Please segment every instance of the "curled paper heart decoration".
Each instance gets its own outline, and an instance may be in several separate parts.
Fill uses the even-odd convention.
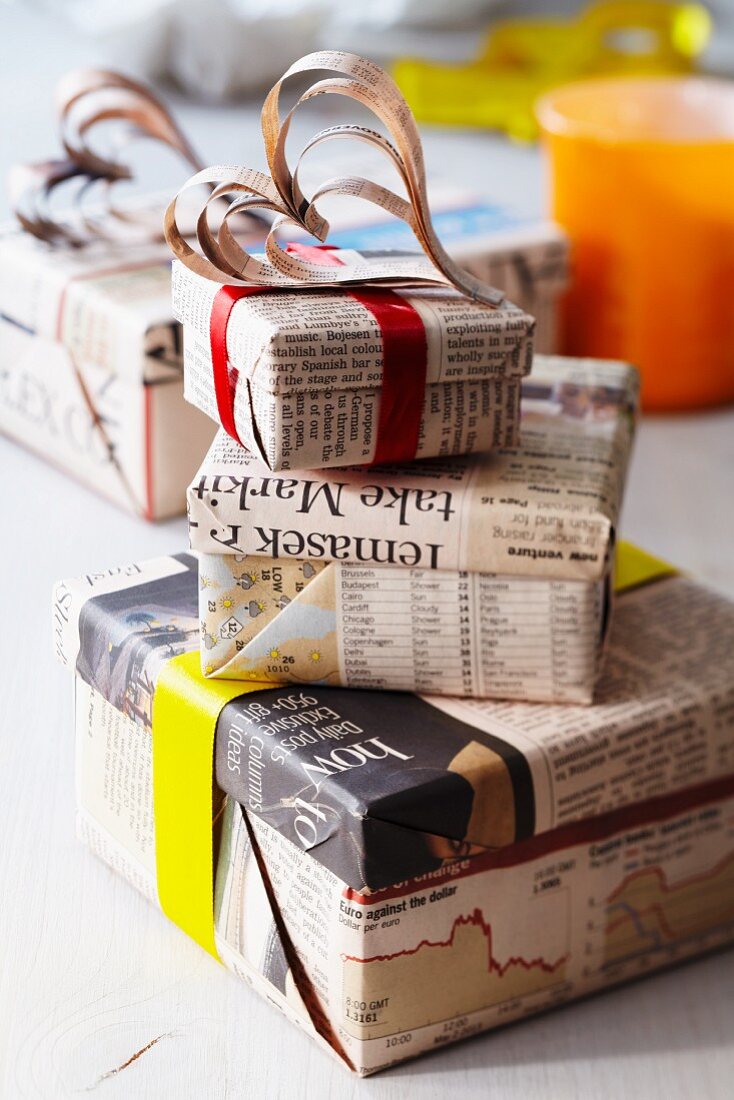
[[[130,142],[142,138],[151,139],[168,147],[197,171],[201,168],[201,161],[165,106],[143,85],[119,73],[108,70],[84,69],[70,72],[60,82],[55,93],[64,158],[13,166],[8,179],[11,205],[24,230],[45,241],[79,244],[90,238],[113,236],[114,222],[124,223],[124,229],[134,226],[146,236],[161,237],[160,214],[152,216],[150,209],[136,211],[132,205],[120,210],[111,204],[111,189],[117,181],[133,179],[132,169],[122,157]],[[68,218],[56,218],[51,209],[51,195],[62,184],[71,180],[79,180],[76,201],[79,211],[79,225],[72,229]],[[93,144],[94,135],[109,121],[118,121],[115,146],[111,153],[101,153]],[[97,200],[94,216],[85,214],[82,204],[92,193]]]
[[[287,288],[364,284],[408,285],[426,283],[451,285],[473,299],[495,306],[502,303],[504,295],[461,269],[442,248],[430,221],[421,140],[412,113],[393,80],[377,65],[352,53],[321,51],[306,56],[293,64],[268,93],[262,111],[262,130],[270,175],[245,167],[215,166],[198,171],[171,202],[165,214],[164,235],[176,257],[193,272],[221,284]],[[409,224],[426,255],[344,260],[342,266],[324,265],[286,252],[275,237],[285,224],[294,224],[324,242],[330,228],[317,209],[317,201],[327,195],[354,196],[370,201]],[[351,136],[377,148],[390,159],[405,185],[407,200],[375,182],[356,176],[332,178],[323,183],[309,199],[305,197],[297,181],[302,157],[312,148],[326,140]],[[390,139],[365,126],[348,124],[337,125],[318,132],[306,145],[292,174],[285,157],[286,140],[294,114],[301,104],[325,93],[346,96],[369,108],[385,127]],[[252,256],[237,241],[229,226],[231,217],[260,208],[275,214],[262,256]],[[175,220],[177,201],[185,190],[204,184],[214,187],[199,214],[196,233],[201,254],[186,241]],[[292,76],[326,71],[339,75],[315,80],[281,121],[278,99],[284,82]],[[215,234],[209,223],[209,205],[224,198],[228,203]]]

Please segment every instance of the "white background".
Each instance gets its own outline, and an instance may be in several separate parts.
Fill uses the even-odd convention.
[[[720,954],[457,1046],[367,1081],[352,1079],[263,1001],[225,972],[74,841],[73,830],[72,684],[52,662],[49,595],[55,579],[182,549],[187,541],[184,520],[150,527],[117,511],[21,450],[0,439],[0,677],[0,1084],[2,1099],[76,1097],[90,1090],[104,1100],[263,1097],[368,1097],[372,1100],[490,1097],[496,1100],[547,1098],[729,1098],[734,1074],[734,952]],[[734,411],[644,420],[639,433],[621,532],[734,596],[732,473],[734,469]],[[41,19],[7,7],[0,12],[0,173],[15,159],[38,159],[57,152],[50,103],[55,80],[69,66],[99,59]],[[473,186],[527,210],[541,210],[541,170],[537,151],[510,147],[488,136],[427,133],[427,161],[432,175]],[[261,164],[253,109],[178,107],[178,113],[206,160]],[[161,1035],[160,1040],[122,1071],[105,1076]]]

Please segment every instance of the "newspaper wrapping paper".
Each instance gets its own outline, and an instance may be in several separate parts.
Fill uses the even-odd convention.
[[[186,485],[212,438],[211,423],[183,399],[180,373],[171,367],[167,376],[149,384],[134,383],[91,364],[73,365],[63,344],[30,333],[0,318],[0,431],[116,504],[153,520],[184,513],[186,502]],[[160,363],[153,361],[148,369],[160,371]]]
[[[553,581],[487,574],[267,559],[222,554],[200,556],[199,596],[202,670],[206,676],[264,682],[320,683],[347,687],[416,691],[450,695],[591,704],[609,618],[609,575],[599,582]]]
[[[181,330],[172,315],[170,303],[170,258],[164,245],[147,243],[127,245],[106,241],[92,242],[80,248],[56,248],[10,228],[0,238],[0,431],[122,507],[153,520],[184,513],[186,487],[214,435],[209,420],[183,400]]]
[[[371,463],[376,456],[384,385],[387,374],[383,327],[369,307],[347,292],[302,289],[250,295],[235,303],[225,328],[235,427],[240,441],[273,471]],[[534,319],[508,303],[495,310],[445,289],[425,288],[394,293],[416,310],[425,334],[425,383],[416,458],[465,453],[516,443],[520,379],[531,370]],[[173,270],[173,313],[184,325],[185,394],[189,400],[218,422],[221,415],[216,398],[210,327],[219,285],[193,273],[177,262]],[[343,263],[356,253],[334,249],[332,254]],[[368,268],[385,260],[365,254],[361,261]],[[408,363],[398,362],[389,369],[408,372]]]
[[[152,242],[92,241],[80,248],[54,247],[8,225],[0,233],[0,311],[4,318],[31,333],[62,344],[79,362],[90,363],[130,383],[154,382],[169,375],[171,367],[182,370],[181,333],[170,304],[170,256],[164,244]]]
[[[185,511],[185,487],[213,435],[204,417],[183,401],[181,335],[170,306],[170,253],[162,238],[162,196],[144,195],[116,204],[116,182],[133,180],[135,173],[127,151],[130,143],[144,138],[198,168],[200,160],[166,108],[145,86],[110,70],[85,69],[68,72],[58,83],[55,101],[62,157],[12,166],[7,180],[10,204],[20,225],[0,231],[0,430],[118,504],[153,520]],[[98,140],[103,133],[114,139],[105,145]],[[64,206],[54,200],[64,190]]]
[[[520,446],[488,454],[375,469],[341,469],[327,475],[309,471],[274,477],[221,431],[188,491],[191,547],[203,553],[333,561],[562,580],[601,581],[608,569],[633,436],[639,377],[631,366],[603,361],[537,357],[532,377],[525,380]]]
[[[734,608],[728,600],[676,575],[628,590],[620,598],[598,705],[592,709],[492,703],[308,688],[267,689],[227,704],[220,715],[216,754],[216,780],[231,796],[225,810],[215,893],[216,943],[223,962],[361,1074],[731,941],[734,930],[734,727],[732,723]],[[195,561],[182,555],[59,584],[55,606],[57,652],[76,674],[78,833],[90,848],[151,899],[157,900],[150,725],[156,678],[170,657],[197,644]]]

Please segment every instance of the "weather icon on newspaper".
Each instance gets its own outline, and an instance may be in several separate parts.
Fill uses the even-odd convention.
[[[253,571],[251,572],[242,574],[241,576],[237,578],[235,583],[243,590],[246,591],[250,589],[257,581],[257,574]]]

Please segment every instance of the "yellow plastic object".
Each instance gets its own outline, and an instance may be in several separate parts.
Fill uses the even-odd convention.
[[[698,4],[673,4],[660,0],[602,0],[589,6],[577,19],[514,20],[497,24],[489,33],[479,59],[467,65],[451,66],[409,58],[396,61],[392,73],[418,120],[443,124],[501,129],[517,140],[533,140],[539,132],[532,107],[540,94],[569,81],[597,75],[643,75],[688,73],[709,38],[712,22],[706,9]]]

